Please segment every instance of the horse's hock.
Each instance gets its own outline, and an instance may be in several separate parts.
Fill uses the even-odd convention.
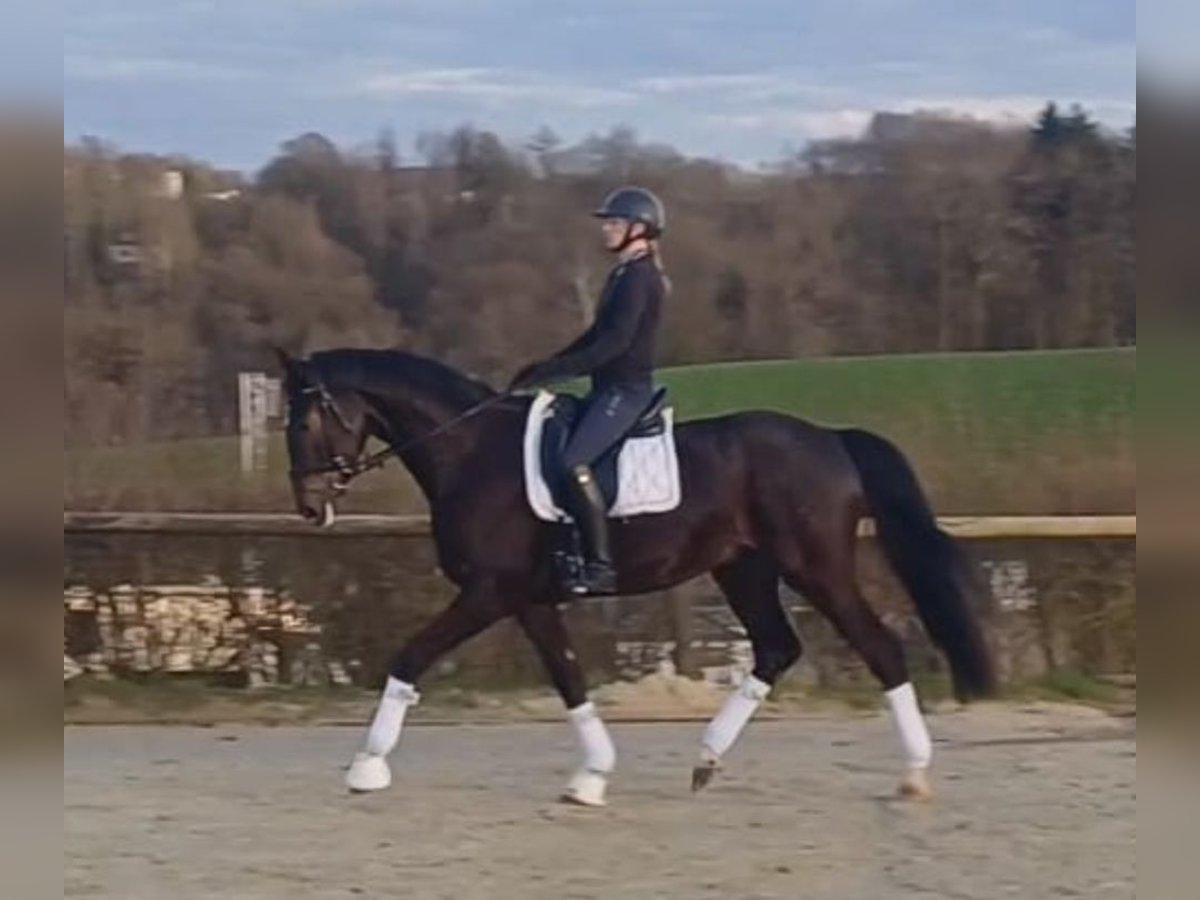
[[[197,678],[228,686],[376,686],[401,641],[451,598],[451,587],[438,575],[428,542],[420,538],[343,538],[121,534],[67,535],[64,603],[65,674],[142,679],[148,675]],[[990,627],[1003,675],[1010,682],[1036,678],[1054,669],[1099,674],[1135,671],[1136,628],[1133,542],[1129,540],[1005,540],[967,541],[991,608]],[[713,583],[705,577],[654,598],[581,600],[569,610],[569,623],[580,655],[594,683],[636,678],[654,672],[675,672],[721,686],[752,664],[748,642]],[[443,661],[428,679],[431,688],[463,687],[481,692],[544,684],[541,666],[518,629],[504,622]],[[786,682],[791,688],[876,690],[873,681],[846,644],[795,593],[783,594],[806,650]],[[868,540],[860,557],[861,580],[873,605],[903,641],[916,678],[936,682],[944,667],[940,656],[929,644],[909,602]]]

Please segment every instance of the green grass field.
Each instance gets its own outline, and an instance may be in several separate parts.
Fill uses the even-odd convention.
[[[878,431],[896,442],[910,456],[941,513],[1124,513],[1136,509],[1134,442],[1136,353],[1135,349],[1041,352],[939,354],[723,364],[663,370],[660,381],[669,386],[681,421],[755,407],[792,413],[823,424],[858,426]],[[76,509],[287,509],[286,456],[280,435],[273,435],[266,476],[244,477],[238,471],[237,439],[217,438],[67,452],[65,462],[65,506]],[[394,465],[357,481],[347,510],[408,513],[422,509],[422,501],[403,471]]]

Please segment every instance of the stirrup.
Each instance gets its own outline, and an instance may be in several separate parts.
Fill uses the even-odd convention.
[[[555,564],[560,584],[566,594],[574,596],[606,596],[616,594],[616,571],[610,564],[585,560],[581,555],[560,551],[555,554]]]
[[[615,569],[610,563],[598,561],[590,561],[584,566],[583,577],[585,590],[588,595],[598,596],[613,595],[617,593],[617,574]]]

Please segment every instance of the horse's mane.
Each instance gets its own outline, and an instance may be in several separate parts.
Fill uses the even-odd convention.
[[[468,407],[494,396],[495,392],[491,387],[435,360],[399,350],[357,349],[346,348],[321,351],[312,354],[307,362],[330,388],[336,385],[383,395],[415,390],[431,393],[457,406]]]

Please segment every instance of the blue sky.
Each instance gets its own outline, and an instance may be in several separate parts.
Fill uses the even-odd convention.
[[[752,165],[776,159],[810,139],[855,133],[875,110],[947,109],[983,117],[1026,117],[1048,100],[1080,103],[1115,128],[1132,124],[1136,99],[1135,4],[1129,0],[743,0],[737,2],[520,0],[104,0],[64,0],[64,136],[97,135],[127,150],[182,153],[250,171],[268,161],[282,141],[308,130],[320,131],[341,144],[365,143],[389,126],[409,159],[417,135],[469,122],[517,142],[546,123],[569,143],[620,124],[632,126],[641,139],[671,143],[686,153]]]

